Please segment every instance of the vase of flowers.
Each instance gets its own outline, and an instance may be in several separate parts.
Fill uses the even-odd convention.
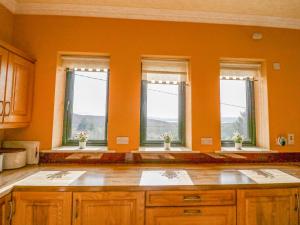
[[[234,140],[235,145],[235,149],[237,150],[241,150],[242,148],[242,146],[244,138],[239,132],[235,132],[232,138],[233,142]]]
[[[163,138],[164,144],[164,150],[170,150],[171,148],[171,143],[173,138],[171,134],[169,133],[165,133],[161,135],[162,140]]]
[[[88,136],[87,132],[82,131],[80,132],[76,135],[76,138],[79,142],[79,149],[85,149],[87,144]]]

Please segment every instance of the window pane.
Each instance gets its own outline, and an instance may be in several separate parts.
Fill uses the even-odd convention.
[[[106,140],[106,121],[107,87],[107,80],[108,76],[107,72],[84,72],[76,71],[74,79],[74,87],[73,106],[71,139],[75,139],[74,138],[78,132],[83,131],[88,132],[89,140]]]
[[[178,85],[162,84],[153,84],[149,83],[147,86],[147,121],[146,140],[150,141],[161,140],[160,136],[165,132],[171,133],[173,137],[173,141],[179,141],[179,107],[178,98],[179,90]]]
[[[246,81],[236,80],[220,80],[221,96],[221,140],[231,140],[234,132],[238,132],[245,137],[245,140],[249,140],[248,122],[247,109]]]

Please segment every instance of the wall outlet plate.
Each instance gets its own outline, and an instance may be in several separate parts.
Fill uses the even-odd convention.
[[[259,40],[263,39],[263,34],[260,32],[255,32],[252,34],[252,38],[255,40]]]
[[[273,69],[276,70],[280,70],[281,68],[281,64],[277,62],[273,63]]]
[[[207,137],[205,138],[201,138],[201,144],[204,145],[213,145],[213,138]]]
[[[117,144],[121,145],[125,145],[129,144],[129,137],[117,137],[116,140]]]
[[[289,135],[288,133],[288,138],[287,139],[288,145],[294,145],[295,143],[295,135],[291,133]]]

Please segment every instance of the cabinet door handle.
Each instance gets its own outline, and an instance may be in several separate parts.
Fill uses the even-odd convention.
[[[4,111],[4,101],[0,101],[0,116],[2,116]]]
[[[8,219],[9,225],[11,223],[13,215],[13,201],[9,201],[9,206],[10,210]]]
[[[295,205],[294,210],[297,211],[298,211],[299,207],[299,194],[297,194],[299,193],[295,194]]]
[[[9,201],[9,206],[10,210],[8,220],[9,224],[11,224],[13,216],[15,215],[15,210],[16,212],[15,205],[15,200],[13,199]]]
[[[201,200],[201,196],[197,195],[193,195],[189,196],[183,196],[183,200],[186,201],[200,201]]]
[[[75,201],[75,207],[74,205],[75,209],[75,216],[74,214],[75,218],[76,219],[77,219],[79,215],[79,201],[77,198]]]
[[[10,112],[10,106],[11,106],[10,102],[5,102],[4,107],[4,116],[9,116]],[[7,109],[8,107],[8,111]]]
[[[201,210],[197,209],[186,209],[182,212],[186,215],[196,215],[201,213]]]
[[[13,198],[12,203],[12,217],[15,215],[16,211],[16,203],[15,198]]]

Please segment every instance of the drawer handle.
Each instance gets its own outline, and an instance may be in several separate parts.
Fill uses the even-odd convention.
[[[201,196],[197,195],[193,195],[195,196],[184,196],[183,199],[185,201],[200,201],[201,200]]]
[[[186,215],[191,215],[200,214],[201,212],[202,211],[198,209],[196,210],[190,209],[186,209],[186,211],[185,209],[183,213]]]

